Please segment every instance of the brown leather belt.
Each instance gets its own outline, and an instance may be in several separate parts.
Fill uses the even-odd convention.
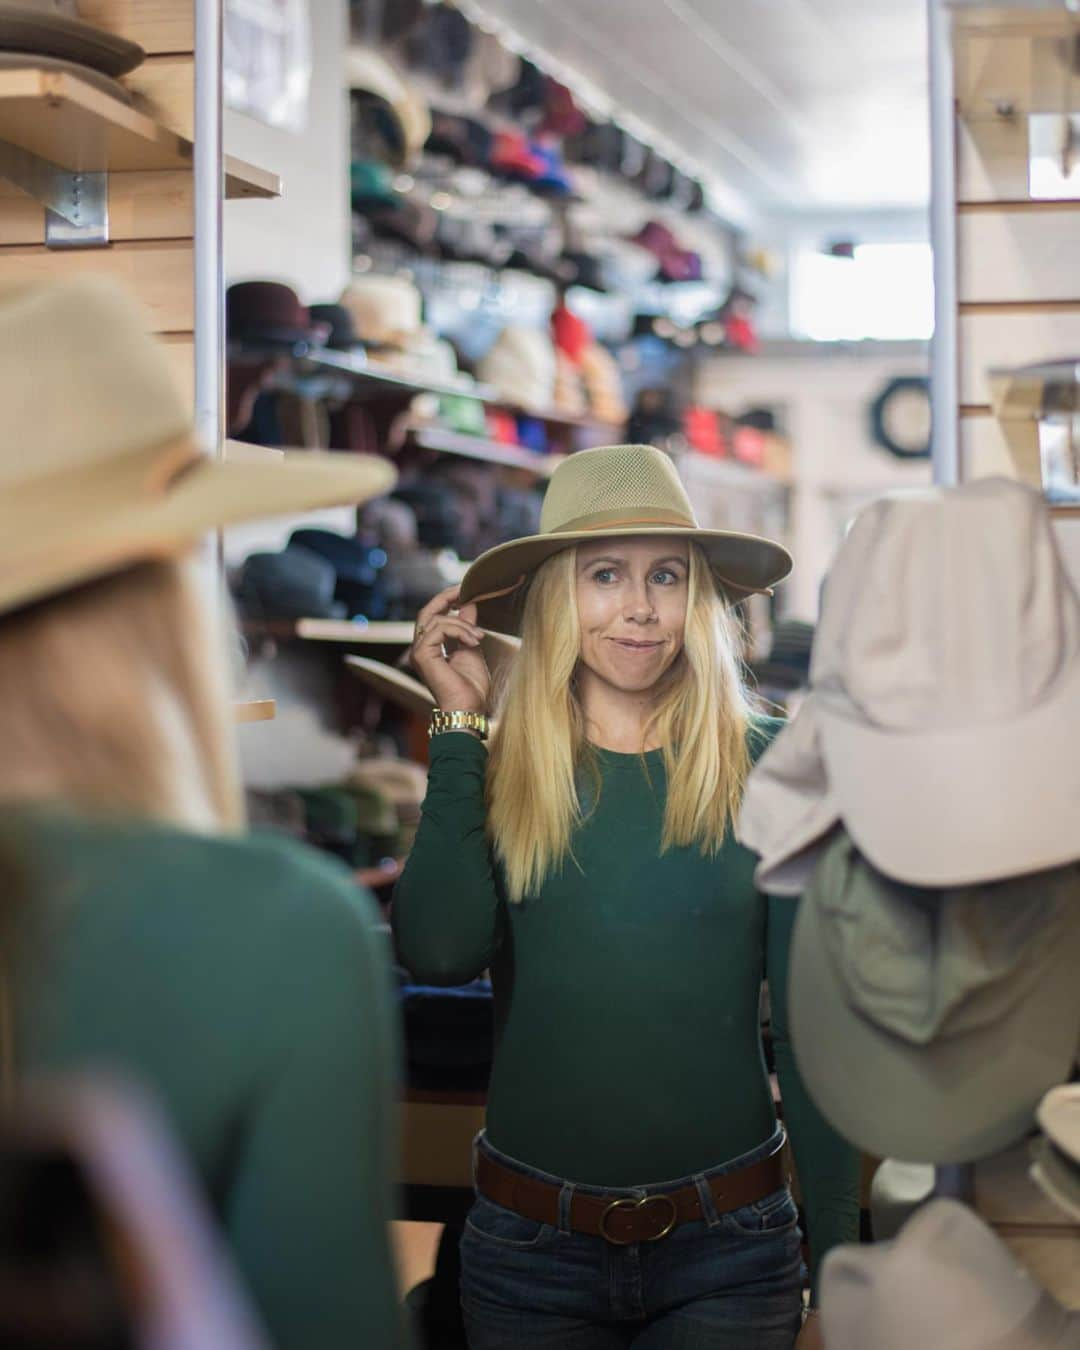
[[[568,1225],[573,1231],[603,1237],[615,1246],[657,1240],[668,1235],[678,1224],[704,1217],[697,1186],[689,1185],[673,1191],[651,1191],[641,1198],[587,1193],[575,1189],[571,1199]],[[477,1152],[476,1189],[493,1203],[539,1223],[558,1227],[561,1186],[505,1168],[481,1149]],[[717,1213],[731,1212],[768,1196],[788,1183],[781,1164],[782,1141],[771,1155],[741,1169],[709,1178],[707,1182]]]

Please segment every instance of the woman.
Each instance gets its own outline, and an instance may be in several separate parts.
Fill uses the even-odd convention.
[[[857,1237],[856,1158],[819,1117],[798,1079],[785,1032],[785,975],[792,904],[768,905],[752,888],[753,857],[733,840],[731,828],[748,770],[778,725],[753,716],[739,678],[734,623],[723,601],[766,588],[789,570],[785,550],[762,539],[699,528],[671,462],[655,448],[630,446],[581,451],[555,470],[545,500],[540,534],[493,549],[420,614],[411,656],[440,705],[433,718],[429,788],[413,852],[395,894],[393,919],[401,960],[420,979],[454,984],[492,969],[498,1030],[486,1129],[477,1144],[477,1197],[462,1239],[462,1301],[472,1350],[535,1346],[790,1350],[819,1344],[813,1315],[801,1334],[801,1263],[796,1211],[779,1163],[782,1143],[759,1039],[761,976],[770,976],[775,1060],[802,1184],[814,1265],[835,1242]],[[480,624],[522,633],[489,755],[483,740],[493,699],[480,649]]]
[[[0,1056],[20,1084],[40,1073],[101,1068],[134,1078],[158,1097],[200,1177],[275,1347],[403,1346],[387,1230],[394,1163],[390,1140],[396,1050],[385,960],[370,903],[336,864],[288,841],[246,837],[234,758],[225,643],[190,556],[206,530],[240,519],[364,499],[393,485],[393,470],[367,458],[301,454],[270,465],[202,456],[163,350],[145,333],[146,317],[119,293],[97,284],[23,286],[0,291],[0,375],[6,415],[0,463],[0,837],[21,881],[0,895],[0,926],[14,934],[0,946]]]

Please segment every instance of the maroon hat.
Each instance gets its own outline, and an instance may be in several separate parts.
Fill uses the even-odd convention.
[[[319,343],[326,335],[326,326],[313,323],[308,308],[301,304],[295,292],[285,284],[267,281],[239,282],[229,287],[226,296],[226,323],[228,339],[290,346],[302,343]]]

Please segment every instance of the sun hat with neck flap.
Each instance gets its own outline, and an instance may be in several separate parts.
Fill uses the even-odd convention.
[[[148,316],[125,291],[94,278],[72,282],[16,284],[0,288],[0,396],[5,412],[0,448],[0,615],[140,561],[181,557],[209,530],[246,520],[327,506],[353,504],[390,491],[397,479],[393,466],[374,456],[299,451],[257,461],[206,455],[193,432],[191,401],[181,393],[165,350],[147,331]]]
[[[617,445],[581,451],[565,459],[552,474],[543,502],[539,533],[504,543],[482,554],[469,568],[461,585],[461,604],[477,603],[479,625],[505,633],[518,634],[529,580],[541,563],[568,547],[598,539],[649,535],[687,538],[703,548],[719,592],[732,603],[754,593],[767,593],[791,571],[791,559],[786,549],[773,541],[739,532],[701,528],[671,458],[649,445]]]

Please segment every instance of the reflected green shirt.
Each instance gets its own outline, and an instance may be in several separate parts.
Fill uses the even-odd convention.
[[[213,838],[149,824],[104,824],[48,811],[3,809],[0,831],[26,858],[31,871],[18,963],[16,1022],[20,1073],[104,1068],[135,1079],[158,1099],[200,1178],[276,1350],[402,1350],[406,1343],[387,1231],[397,1159],[393,1138],[399,1050],[385,940],[375,929],[375,907],[340,865],[291,841],[269,837]]]
[[[428,792],[413,852],[394,894],[393,921],[400,958],[417,979],[433,983],[462,984],[490,967],[495,994],[497,1042],[486,1124],[495,1147],[534,1167],[579,1183],[623,1187],[672,1180],[712,1167],[756,1148],[774,1132],[776,1120],[760,1039],[759,1002],[762,977],[770,977],[775,1055],[785,1113],[800,1179],[815,1266],[832,1245],[858,1236],[858,1156],[822,1119],[800,1081],[787,1036],[786,973],[795,902],[761,897],[753,883],[754,856],[729,836],[717,856],[703,857],[696,847],[660,851],[666,779],[660,751],[642,757],[597,750],[602,787],[572,843],[574,858],[521,905],[507,904],[485,832],[485,747],[466,733],[445,733],[433,739]],[[749,733],[755,759],[782,724],[760,718]]]

